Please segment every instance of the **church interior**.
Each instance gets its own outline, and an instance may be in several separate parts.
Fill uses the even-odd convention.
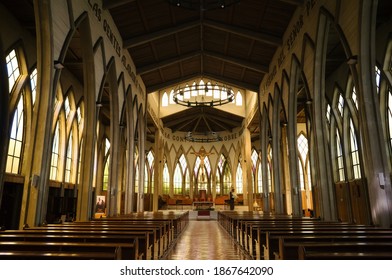
[[[387,0],[44,0],[0,0],[0,259],[127,259],[150,260],[219,259],[255,260],[286,259],[392,259],[392,2]]]

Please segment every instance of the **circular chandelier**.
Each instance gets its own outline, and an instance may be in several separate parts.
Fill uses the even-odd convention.
[[[179,86],[174,89],[173,100],[176,104],[188,107],[210,107],[219,106],[233,102],[234,102],[234,92],[231,87],[221,84],[217,84],[213,85],[209,82],[205,84],[202,79],[198,84],[195,81],[190,87],[188,84],[185,86]]]
[[[213,132],[209,131],[211,132],[201,133],[191,132],[187,132],[185,138],[187,141],[194,142],[200,142],[205,143],[222,141],[223,139],[215,132]]]
[[[180,7],[193,10],[200,10],[198,9],[204,10],[223,9],[240,2],[240,0],[168,0],[169,3],[178,7]]]

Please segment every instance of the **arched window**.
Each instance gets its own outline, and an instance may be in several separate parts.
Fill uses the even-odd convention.
[[[35,68],[32,72],[30,76],[30,81],[32,97],[32,102],[33,106],[34,106],[36,98],[37,81],[37,69]]]
[[[343,94],[339,94],[339,100],[338,98],[337,108],[339,112],[341,117],[343,117],[344,103],[344,99],[342,95]]]
[[[354,178],[357,179],[361,178],[360,162],[359,157],[359,153],[358,149],[357,138],[355,128],[353,124],[352,119],[350,119],[350,148],[352,164],[353,174]]]
[[[210,179],[211,169],[210,162],[208,158],[208,156],[197,156],[194,171],[194,175],[196,179],[197,177],[198,188],[201,189],[207,189],[208,183]]]
[[[66,158],[65,173],[65,182],[71,182],[71,178],[72,160],[72,154],[73,134],[71,129],[69,139],[68,141]]]
[[[242,95],[240,91],[238,91],[235,98],[236,102],[236,106],[242,106],[243,104]]]
[[[262,176],[262,167],[261,163],[259,163],[258,168],[257,176],[258,176],[257,193],[263,193],[263,189]]]
[[[24,114],[23,95],[21,95],[17,106],[14,115],[11,127],[11,130],[9,142],[7,159],[6,168],[7,173],[19,174],[20,172],[21,161],[23,145],[24,129]]]
[[[301,185],[301,190],[302,188],[302,183],[303,185],[303,190],[306,188],[310,190],[311,188],[311,184],[310,177],[308,176],[310,173],[310,168],[308,154],[309,149],[308,146],[308,140],[304,134],[302,133],[301,132],[297,139],[298,151],[299,152],[300,172],[302,172],[302,174],[300,174]],[[308,181],[306,185],[305,177],[305,173],[308,177]]]
[[[337,177],[339,182],[345,181],[344,161],[343,155],[342,144],[340,139],[340,135],[338,129],[336,129],[335,137],[336,139],[336,157],[337,173]]]
[[[150,150],[147,155],[147,165],[149,165],[145,167],[149,169],[145,170],[148,172],[145,175],[145,180],[147,185],[145,189],[145,193],[153,193],[154,187],[154,176],[153,178],[154,170],[154,155],[152,151]]]
[[[176,165],[176,167],[174,173],[173,184],[173,188],[174,194],[181,194],[182,192],[182,185],[183,177],[182,175],[180,163],[178,162]]]
[[[355,107],[357,111],[359,107],[358,106],[358,99],[356,91],[355,86],[353,86],[351,94],[351,98],[355,106]]]
[[[9,91],[10,94],[16,82],[20,75],[19,63],[16,51],[15,50],[11,50],[11,51],[6,57],[6,61],[8,77]]]
[[[168,96],[166,92],[164,92],[162,96],[162,105],[163,107],[167,107],[169,103]]]
[[[71,111],[70,105],[68,97],[68,95],[65,99],[64,104],[64,108],[66,119],[68,119],[69,114]]]
[[[392,91],[391,87],[388,87],[388,91],[387,114],[386,118],[387,120],[388,130],[389,146],[391,155],[392,153]]]
[[[326,116],[329,126],[331,122],[331,107],[328,103],[327,105],[326,112]]]
[[[239,193],[243,193],[243,178],[242,167],[240,162],[238,162],[236,176],[236,192]]]
[[[380,91],[380,87],[381,73],[380,69],[379,69],[376,64],[375,69],[376,85],[377,92],[379,95]]]
[[[55,127],[53,142],[52,149],[51,162],[50,179],[53,180],[57,180],[58,169],[59,155],[60,134],[59,127],[59,122],[56,123],[56,129]]]
[[[102,189],[103,191],[107,191],[108,190],[109,182],[109,173],[110,155],[110,142],[106,137],[105,140],[105,150],[104,165],[103,180]]]
[[[167,162],[164,163],[163,174],[163,193],[165,194],[169,194],[170,177],[170,175],[168,167]]]

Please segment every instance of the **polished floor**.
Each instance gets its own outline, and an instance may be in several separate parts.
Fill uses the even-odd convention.
[[[181,235],[176,243],[168,254],[166,259],[171,260],[246,260],[247,256],[242,251],[239,246],[235,243],[224,229],[220,226],[216,220],[190,220],[188,225],[184,232]]]

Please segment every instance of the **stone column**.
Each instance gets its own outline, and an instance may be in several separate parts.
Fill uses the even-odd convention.
[[[155,145],[154,149],[155,153],[154,168],[154,177],[153,179],[155,183],[154,186],[155,187],[153,195],[153,211],[157,211],[158,209],[158,197],[163,194],[163,170],[164,162],[163,164],[164,152],[164,142],[161,133],[159,129],[157,129],[155,133]]]
[[[286,125],[282,127],[281,132],[281,148],[282,172],[282,185],[283,183],[282,189],[284,189],[286,199],[285,204],[286,202],[286,209],[287,213],[292,213],[291,187],[288,160],[288,153],[287,148],[286,150],[288,144],[287,141],[287,127]]]
[[[77,207],[76,220],[81,221],[86,221],[90,219],[92,214],[93,200],[92,192],[93,190],[94,166],[95,159],[96,137],[96,124],[97,116],[95,95],[95,72],[94,57],[91,40],[87,38],[91,38],[89,24],[87,20],[80,24],[79,31],[82,37],[85,38],[82,43],[83,49],[83,60],[84,94],[85,100],[84,105],[85,105],[82,154],[78,156],[81,157],[80,177],[80,181],[77,187]]]
[[[31,169],[25,173],[27,178],[35,177],[34,184],[31,183],[29,179],[25,180],[22,202],[21,217],[20,225],[27,224],[31,226],[36,226],[45,222],[46,218],[46,213],[48,193],[49,189],[48,182],[50,171],[50,164],[52,144],[53,102],[58,82],[61,69],[55,72],[53,64],[53,39],[51,10],[50,1],[44,1],[34,0],[34,6],[36,22],[37,44],[37,69],[38,73],[37,78],[37,98],[36,102],[37,110],[37,116],[33,118],[32,133],[35,137],[31,145],[32,151],[29,157],[31,160]]]
[[[243,145],[242,149],[243,157],[242,167],[243,173],[243,193],[244,205],[248,205],[248,207],[249,211],[253,211],[253,193],[254,193],[252,181],[252,167],[251,152],[252,148],[251,143],[251,135],[250,130],[246,128],[243,132]]]
[[[0,138],[0,184],[0,207],[1,209],[2,195],[3,193],[4,179],[6,167],[7,155],[9,139],[9,123],[8,119],[9,109],[8,107],[9,103],[8,78],[6,67],[5,56],[3,55],[0,59],[0,65],[4,66],[0,68],[0,77],[2,78],[0,82],[0,135],[3,135]],[[2,43],[1,35],[0,38],[0,53],[4,54]]]

